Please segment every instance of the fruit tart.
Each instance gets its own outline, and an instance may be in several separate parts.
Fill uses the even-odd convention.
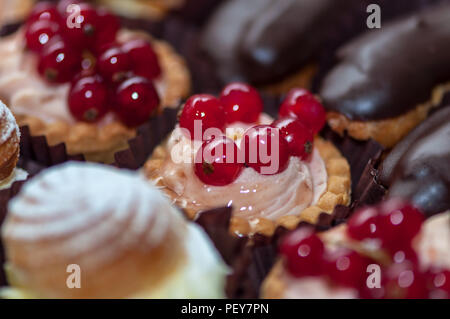
[[[294,299],[313,298],[348,298],[427,299],[450,299],[450,212],[442,213],[424,221],[423,213],[410,204],[394,199],[373,207],[367,207],[358,211],[347,223],[317,235],[310,227],[303,227],[287,235],[280,245],[280,259],[275,265],[263,284],[261,294],[263,298],[290,298]]]
[[[163,194],[135,172],[117,169],[109,166],[91,163],[70,162],[46,170],[25,184],[21,191],[9,204],[7,217],[2,228],[2,237],[6,254],[5,268],[10,286],[1,291],[2,296],[8,298],[224,298],[224,285],[228,269],[206,234],[198,225],[186,221],[181,212],[172,206]],[[102,194],[97,193],[102,188]]]
[[[225,86],[219,98],[205,94],[195,95],[188,99],[180,113],[179,122],[166,141],[156,148],[153,154],[144,167],[144,173],[149,179],[154,180],[193,220],[202,211],[223,206],[233,206],[232,233],[247,235],[257,233],[272,234],[278,224],[294,228],[302,219],[314,223],[322,212],[331,213],[337,205],[347,205],[350,201],[350,173],[349,164],[332,143],[316,136],[325,123],[325,112],[319,101],[307,90],[297,89],[284,101],[280,111],[280,118],[275,120],[263,112],[263,103],[257,90],[248,84],[237,82]]]
[[[450,35],[450,23],[448,17],[450,13],[450,4],[434,7],[394,21],[383,26],[382,31],[368,32],[344,46],[338,51],[337,56],[340,62],[326,75],[319,92],[328,111],[328,123],[332,129],[341,134],[347,131],[349,135],[359,140],[374,139],[387,147],[392,147],[417,125],[425,119],[432,108],[440,104],[445,93],[449,91],[450,65],[447,58],[450,53],[450,46],[447,40]]]
[[[20,131],[15,119],[11,112],[5,104],[0,101],[0,190],[7,189],[16,181],[25,180],[28,175],[25,171],[19,168],[16,168],[20,153]]]
[[[89,161],[112,162],[114,153],[127,147],[127,140],[136,135],[136,127],[145,122],[164,107],[176,106],[180,99],[189,92],[190,84],[189,73],[182,58],[166,43],[152,38],[149,34],[122,29],[117,18],[104,9],[82,3],[78,4],[79,13],[70,4],[67,11],[62,9],[67,2],[63,1],[58,6],[45,2],[38,3],[22,28],[12,35],[0,39],[0,53],[2,57],[0,64],[0,96],[9,106],[20,125],[29,125],[32,135],[45,135],[50,145],[65,143],[68,153],[72,155],[82,153]]]

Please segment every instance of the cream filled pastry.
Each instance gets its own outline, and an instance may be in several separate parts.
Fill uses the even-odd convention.
[[[28,175],[23,169],[15,168],[20,154],[20,131],[15,119],[11,112],[5,104],[0,101],[0,190],[9,188],[15,181],[25,180]]]
[[[283,117],[275,121],[269,116],[262,112],[262,103],[256,90],[244,83],[232,83],[223,90],[220,99],[207,95],[192,96],[186,103],[180,116],[180,122],[165,142],[156,149],[144,168],[144,173],[166,191],[176,204],[185,209],[190,218],[195,218],[203,211],[217,207],[226,206],[233,206],[232,231],[239,234],[250,234],[256,232],[271,234],[278,223],[292,227],[302,220],[314,222],[321,212],[331,213],[337,204],[349,204],[350,194],[350,176],[348,164],[332,144],[318,137],[314,138],[314,134],[306,124],[293,116]],[[193,123],[197,113],[202,124],[203,134],[212,128],[218,129],[218,134],[211,139],[196,138]],[[263,144],[267,144],[267,154],[271,159],[263,163]],[[219,152],[223,147],[224,160],[221,164]],[[212,160],[206,159],[206,153],[214,153]],[[271,154],[269,148],[276,145],[277,149]],[[236,151],[227,153],[228,148]],[[205,158],[199,159],[202,153]],[[251,159],[255,154],[255,162]],[[272,171],[264,173],[264,169]]]
[[[59,12],[56,6],[46,3],[36,5],[24,27],[10,36],[0,39],[0,98],[7,103],[21,125],[29,125],[32,135],[45,135],[50,145],[65,143],[69,154],[83,154],[91,161],[112,162],[114,153],[127,147],[127,141],[136,135],[136,127],[145,122],[164,107],[175,107],[190,89],[189,73],[183,61],[168,44],[154,39],[148,34],[120,28],[119,20],[104,10],[95,8],[87,4],[81,4],[81,13],[85,18],[82,23],[71,21],[67,14]]]
[[[224,297],[224,285],[227,268],[207,236],[196,224],[188,223],[177,209],[156,189],[138,175],[130,171],[122,171],[102,165],[71,162],[45,171],[31,180],[9,204],[7,217],[2,228],[2,234],[6,255],[5,268],[10,286],[2,291],[2,296],[12,298],[210,298]],[[75,286],[70,286],[68,266],[80,270],[79,277],[73,281]]]
[[[436,298],[450,299],[450,212],[442,213],[424,221],[422,213],[413,207],[401,201],[393,199],[378,206],[361,209],[346,224],[316,235],[310,228],[302,228],[288,235],[283,241],[280,247],[281,257],[263,283],[261,293],[264,298],[290,298],[294,299],[311,298],[403,298],[411,299]],[[295,255],[295,249],[309,249],[308,253]]]

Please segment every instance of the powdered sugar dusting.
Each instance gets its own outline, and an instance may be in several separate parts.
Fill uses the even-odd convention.
[[[45,171],[28,182],[21,191],[9,204],[9,214],[2,231],[3,237],[23,243],[48,240],[50,244],[39,254],[43,261],[52,259],[55,254],[62,254],[67,258],[74,258],[84,254],[84,263],[94,267],[118,256],[125,250],[143,238],[148,241],[145,246],[149,249],[160,244],[170,227],[180,226],[181,215],[159,191],[135,173],[97,164],[71,162]],[[87,252],[96,251],[95,255]]]
[[[20,138],[20,131],[16,121],[10,110],[8,108],[1,100],[0,102],[0,142],[1,144],[5,143],[11,136],[15,130],[17,137]]]

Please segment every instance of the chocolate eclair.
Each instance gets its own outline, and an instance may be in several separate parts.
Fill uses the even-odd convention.
[[[295,86],[305,86],[309,81],[314,73],[314,68],[310,61],[313,55],[318,52],[323,43],[325,36],[336,24],[336,17],[348,12],[349,8],[362,2],[355,0],[342,1],[326,0],[285,0],[281,1],[271,0],[233,0],[225,3],[217,10],[206,27],[203,37],[203,47],[219,66],[220,77],[227,81],[239,79],[243,79],[256,84],[267,84],[283,79],[286,75],[294,73],[301,68],[300,73],[284,80],[290,83],[295,82]]]
[[[382,163],[380,179],[381,183],[389,187],[388,197],[399,197],[407,199],[422,209],[426,215],[430,216],[450,209],[450,172],[449,168],[450,158],[450,106],[446,106],[431,116],[414,130],[401,142],[391,152]]]
[[[450,35],[450,4],[437,6],[394,21],[377,31],[368,32],[341,48],[337,54],[340,61],[326,76],[320,89],[320,94],[328,111],[328,124],[339,133],[346,131],[353,137],[360,140],[372,138],[387,147],[392,147],[427,116],[432,107],[440,103],[445,92],[449,90],[450,68],[448,61],[450,46],[448,39]]]

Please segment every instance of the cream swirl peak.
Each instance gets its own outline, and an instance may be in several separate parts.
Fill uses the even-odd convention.
[[[180,212],[174,208],[162,194],[135,173],[99,165],[72,162],[47,170],[26,184],[20,193],[9,205],[7,218],[2,229],[2,235],[5,246],[7,259],[6,268],[10,285],[22,294],[40,298],[119,298],[138,295],[142,297],[210,297],[201,291],[207,291],[213,296],[223,295],[223,280],[226,273],[226,268],[214,248],[205,235],[198,227],[187,224]],[[192,271],[193,266],[211,274],[214,280],[202,290],[191,287],[182,287],[185,295],[181,296],[173,290],[175,282],[184,284],[198,279],[198,273]],[[80,289],[69,289],[66,283],[68,274],[66,270],[69,265],[78,265],[80,269]],[[202,250],[194,255],[189,247],[194,244],[185,242],[189,237]]]

